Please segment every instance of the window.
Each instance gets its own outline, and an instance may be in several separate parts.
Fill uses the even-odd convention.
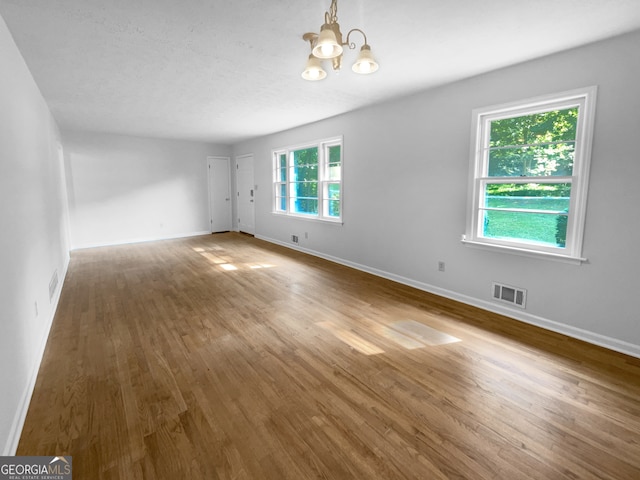
[[[591,141],[595,108],[595,87],[504,106],[474,110],[471,168],[471,190],[465,242],[493,247],[500,247],[526,253],[533,253],[580,260],[586,204]]]
[[[274,213],[340,222],[342,217],[342,137],[316,142],[312,144],[284,149],[274,151]]]

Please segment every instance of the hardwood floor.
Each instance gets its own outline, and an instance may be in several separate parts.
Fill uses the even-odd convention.
[[[640,360],[625,356],[239,234],[233,233],[80,251],[74,252],[18,449],[18,455],[73,455],[74,479],[510,479],[598,479],[627,480],[640,479]]]

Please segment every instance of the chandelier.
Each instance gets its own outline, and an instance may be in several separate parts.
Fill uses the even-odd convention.
[[[319,34],[311,32],[305,33],[302,38],[310,43],[311,51],[305,69],[302,74],[303,79],[311,81],[323,80],[328,75],[322,66],[322,60],[331,60],[333,69],[337,71],[341,69],[344,46],[354,50],[357,46],[350,41],[351,34],[358,31],[364,38],[364,43],[352,68],[355,73],[362,74],[369,74],[377,71],[379,67],[371,53],[371,49],[367,42],[367,37],[362,30],[355,28],[349,31],[344,42],[337,17],[337,0],[332,0],[330,10],[325,13],[325,20]]]

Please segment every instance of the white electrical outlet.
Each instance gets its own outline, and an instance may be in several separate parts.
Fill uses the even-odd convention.
[[[445,271],[445,262],[441,261],[438,261],[438,271],[443,272]]]

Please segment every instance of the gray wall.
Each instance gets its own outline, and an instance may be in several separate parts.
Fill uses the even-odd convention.
[[[230,147],[203,143],[157,139],[64,130],[63,137],[65,150],[66,178],[70,208],[72,249],[179,237],[210,232],[207,166],[207,155],[229,156]]]
[[[640,324],[637,306],[632,302],[639,289],[640,256],[634,248],[640,233],[638,207],[640,203],[640,163],[637,140],[640,129],[640,31],[621,37],[514,66],[398,100],[233,146],[235,155],[255,153],[256,212],[256,236],[289,246],[292,233],[300,237],[300,249],[434,292],[615,349],[640,356]],[[590,85],[599,86],[583,255],[590,260],[582,266],[477,249],[459,242],[465,229],[472,109],[569,90]],[[271,149],[344,134],[344,226],[277,216],[271,213]],[[501,282],[529,290],[526,310],[507,308],[490,300],[491,281]],[[446,272],[437,272],[437,261],[446,262]]]
[[[2,18],[0,17],[0,119],[0,268],[0,383],[0,445],[2,455],[12,455],[15,451],[42,355],[69,260],[68,216],[60,135],[56,124],[17,48]],[[49,284],[55,271],[59,277],[50,299]]]

